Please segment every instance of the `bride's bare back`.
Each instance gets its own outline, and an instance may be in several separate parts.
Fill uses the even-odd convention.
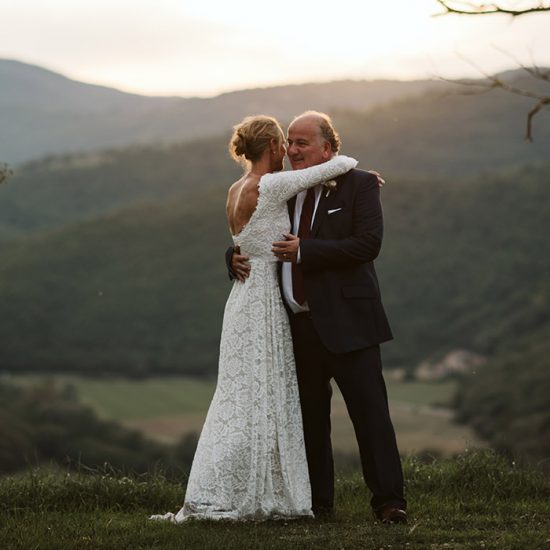
[[[256,175],[248,174],[230,186],[226,204],[226,213],[229,226],[232,235],[236,236],[244,229],[256,209],[259,195],[258,185],[260,177]]]

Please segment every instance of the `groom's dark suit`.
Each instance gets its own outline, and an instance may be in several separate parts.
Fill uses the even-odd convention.
[[[393,338],[382,304],[378,282],[373,262],[380,252],[383,233],[383,218],[377,176],[355,169],[335,179],[338,187],[330,192],[323,190],[317,207],[310,238],[300,240],[301,267],[304,280],[304,289],[310,313],[295,314],[289,310],[300,391],[307,453],[314,507],[332,507],[334,495],[334,478],[330,431],[330,379],[334,378],[342,393],[356,433],[365,481],[373,493],[372,504],[375,509],[387,505],[405,508],[402,471],[393,428],[389,415],[386,390],[382,374],[379,344]],[[295,198],[289,202],[290,220],[294,219]]]
[[[368,347],[392,339],[391,331],[382,305],[379,287],[373,261],[377,257],[381,247],[383,230],[383,221],[377,177],[367,172],[355,169],[335,179],[337,183],[336,190],[322,191],[311,231],[311,238],[300,242],[301,266],[304,279],[304,289],[314,325],[325,347],[333,353],[344,353]],[[295,197],[288,202],[290,219],[294,219]]]
[[[335,379],[343,396],[356,433],[365,481],[373,494],[372,505],[375,509],[387,505],[405,508],[401,465],[389,412],[380,356],[379,344],[393,337],[382,305],[377,277],[373,263],[381,248],[383,232],[383,220],[377,176],[355,169],[335,179],[338,186],[329,192],[323,188],[312,225],[310,238],[300,240],[300,252],[305,294],[310,312],[294,314],[287,304],[292,331],[303,418],[305,439],[314,508],[332,508],[334,496],[334,477],[330,430],[331,378]],[[290,220],[294,220],[295,198],[288,202]],[[226,257],[230,268],[231,248]]]

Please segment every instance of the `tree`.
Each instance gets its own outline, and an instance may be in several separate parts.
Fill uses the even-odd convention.
[[[13,173],[11,169],[5,164],[4,163],[0,163],[0,184],[5,183],[8,179]]]
[[[515,17],[532,13],[550,12],[550,6],[545,6],[543,2],[540,2],[536,5],[521,9],[508,8],[498,3],[481,4],[477,3],[458,1],[436,0],[446,10],[439,15],[455,14],[466,15],[477,15],[500,14],[506,14]]]
[[[503,3],[477,3],[454,0],[436,0],[446,11],[435,15],[446,15],[453,14],[474,16],[479,15],[504,14],[514,17],[518,17],[529,14],[539,14],[550,11],[550,6],[540,1],[530,6],[521,8],[514,8],[512,2],[509,7]],[[534,99],[534,104],[527,114],[526,135],[526,140],[533,141],[532,130],[532,123],[534,116],[544,108],[550,105],[550,94],[529,90],[523,87],[514,86],[495,75],[489,75],[485,74],[486,80],[481,82],[470,80],[454,80],[460,84],[479,87],[481,92],[489,91],[495,89],[502,89],[510,93]],[[528,67],[518,63],[532,78],[550,83],[550,70],[540,68],[536,66]]]

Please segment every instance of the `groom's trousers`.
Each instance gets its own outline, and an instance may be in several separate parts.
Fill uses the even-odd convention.
[[[307,312],[290,316],[302,411],[306,449],[312,492],[313,508],[332,508],[334,499],[334,470],[331,441],[330,404],[332,392],[330,381],[333,377],[342,394],[355,431],[359,449],[364,479],[372,494],[371,504],[374,509],[388,505],[406,509],[403,491],[403,475],[393,426],[390,417],[385,383],[382,374],[380,349],[378,345],[343,354],[332,353],[324,347]]]

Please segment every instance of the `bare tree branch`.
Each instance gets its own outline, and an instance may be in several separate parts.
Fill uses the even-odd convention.
[[[539,100],[539,101],[550,100],[549,96],[537,92],[533,92],[528,90],[511,85],[503,81],[496,76],[488,77],[492,83],[494,88],[500,88],[513,94],[531,98]]]
[[[446,81],[467,86],[478,86],[478,91],[471,92],[467,95],[479,93],[485,93],[494,89],[499,88],[513,94],[533,99],[537,101],[528,113],[527,120],[526,140],[533,142],[532,131],[532,124],[534,116],[544,108],[550,105],[550,95],[532,91],[509,84],[496,76],[486,74],[480,68],[476,67],[479,72],[485,76],[488,82],[468,80],[453,80],[441,79]],[[456,0],[436,0],[445,11],[434,16],[453,14],[476,16],[474,15],[505,14],[515,17],[532,13],[550,12],[550,6],[541,1],[531,7],[520,9],[505,8],[501,3],[484,3]],[[546,82],[550,82],[550,69],[542,69],[538,67],[531,56],[533,62],[531,66],[525,66],[515,56],[497,47],[501,52],[510,57],[532,78]],[[471,61],[466,60],[472,65]]]
[[[469,86],[476,87],[480,89],[478,92],[471,92],[472,94],[483,93],[499,88],[514,94],[544,102],[550,102],[550,96],[516,87],[507,83],[496,76],[486,76],[487,82],[482,81],[484,80],[466,79],[452,79],[440,78],[440,80],[451,83],[458,84],[464,86]],[[544,103],[545,106],[548,103]]]
[[[448,14],[472,15],[506,14],[515,17],[531,13],[550,12],[550,6],[546,6],[542,2],[535,6],[529,8],[519,9],[511,9],[503,7],[496,3],[487,3],[489,4],[444,0],[435,0],[446,10],[441,13],[435,14],[435,16],[447,15]],[[463,6],[463,8],[453,6],[459,6]]]
[[[437,76],[438,80],[452,84],[457,84],[461,86],[467,87],[478,88],[470,91],[458,91],[456,90],[439,93],[439,97],[447,97],[455,95],[479,95],[487,93],[493,90],[496,86],[493,84],[483,83],[478,79],[453,79]]]
[[[544,107],[550,104],[550,97],[547,97],[540,100],[529,112],[527,118],[526,139],[531,142],[533,142],[532,133],[532,120],[535,115]]]
[[[528,112],[526,138],[528,141],[533,142],[532,129],[532,123],[534,116],[544,108],[550,105],[550,96],[540,93],[524,89],[510,84],[495,75],[490,75],[483,73],[480,69],[486,80],[464,79],[453,79],[439,78],[443,81],[469,87],[478,88],[462,95],[477,95],[489,92],[495,89],[501,89],[512,94],[530,98],[536,100],[535,106]],[[529,74],[540,70],[536,68],[527,71]]]
[[[535,78],[548,82],[550,82],[550,70],[543,71],[538,67],[535,66],[530,68],[531,67],[521,67],[529,73],[529,74]]]
[[[527,74],[536,79],[545,81],[550,83],[550,69],[544,70],[537,66],[534,60],[533,56],[531,51],[531,66],[527,66],[520,61],[516,56],[504,49],[499,47],[494,46],[496,50],[511,58],[520,68],[524,70]]]

